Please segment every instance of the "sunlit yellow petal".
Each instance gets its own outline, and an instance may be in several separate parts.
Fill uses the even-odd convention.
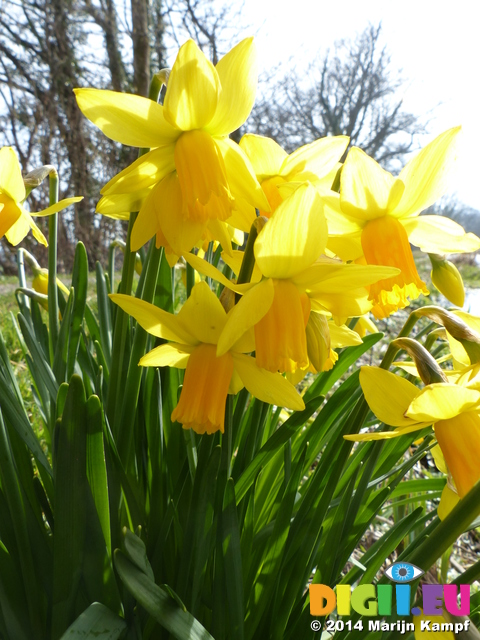
[[[235,368],[247,390],[253,395],[264,402],[293,409],[299,411],[305,408],[304,402],[292,384],[291,384],[279,374],[272,373],[259,368],[253,358],[239,353],[232,353]]]
[[[456,127],[445,132],[436,138],[411,160],[407,164],[400,173],[399,177],[405,185],[405,191],[400,201],[391,213],[397,217],[414,215],[430,206],[446,193],[448,186],[448,181],[451,170],[456,160],[458,135],[462,127]]]
[[[50,206],[43,210],[37,212],[33,212],[30,214],[34,217],[45,217],[61,211],[66,208],[72,204],[76,203],[83,200],[83,196],[79,197],[73,197],[64,199]]]
[[[275,141],[267,137],[254,134],[245,134],[240,141],[240,147],[248,157],[251,163],[257,178],[261,181],[269,177],[279,174],[281,170],[282,164],[289,155]]]
[[[22,214],[22,210],[11,197],[0,193],[0,238],[2,238],[15,224],[20,218]]]
[[[356,317],[361,316],[369,312],[372,308],[372,304],[368,299],[368,292],[366,288],[361,288],[338,294],[332,293],[313,292],[309,293],[309,297],[312,310],[323,311],[327,311],[331,313],[336,321],[340,318]],[[344,323],[343,319],[340,324]]]
[[[159,198],[163,196],[164,188],[164,184],[160,183],[157,186],[148,192],[147,196],[141,206],[140,210],[133,227],[130,240],[130,246],[132,251],[137,251],[152,238],[155,236],[160,226],[160,222],[157,215],[156,202]]]
[[[252,283],[248,283],[241,285],[236,285],[225,277],[218,269],[202,258],[191,253],[185,253],[184,258],[192,267],[200,273],[215,280],[231,290],[242,294],[247,292],[255,285]]]
[[[419,247],[423,251],[433,253],[460,253],[477,251],[480,247],[480,239],[474,233],[466,233],[462,226],[447,217],[434,215],[425,215],[412,218],[402,219],[401,221],[407,233],[410,242]]]
[[[255,176],[255,173],[248,158],[239,146],[232,140],[227,137],[214,139],[220,149],[224,159],[228,182],[231,192],[235,198],[239,197],[244,199],[253,206],[263,211],[269,211],[270,207],[268,201]]]
[[[329,328],[331,340],[331,344],[333,348],[340,348],[362,344],[362,340],[358,334],[344,325],[338,327],[335,323],[331,322],[329,324]]]
[[[218,342],[217,355],[221,355],[232,348],[232,347],[245,333],[251,327],[252,327],[265,315],[272,304],[274,296],[274,289],[272,280],[268,279],[263,281],[246,293],[228,314],[227,321]]]
[[[8,242],[14,246],[17,246],[26,236],[30,230],[33,220],[27,211],[25,211],[21,206],[17,208],[20,210],[20,215],[5,233]],[[39,241],[46,246],[48,242],[35,224],[35,235],[38,240]],[[1,217],[5,213],[5,208],[0,214]]]
[[[0,149],[0,192],[3,192],[15,201],[20,202],[24,200],[25,196],[25,188],[21,172],[21,168],[15,152],[12,147],[4,147]]]
[[[222,258],[225,263],[231,268],[234,274],[239,275],[244,256],[244,252],[239,250],[234,250],[231,255],[226,255],[222,254]],[[255,262],[252,275],[250,281],[253,283],[260,282],[262,275],[260,270]]]
[[[358,442],[369,441],[386,440],[400,437],[419,430],[429,425],[425,423],[413,423],[409,426],[400,428],[392,431],[374,432],[361,433],[359,434],[345,435],[344,438],[351,441],[360,441]]]
[[[32,234],[36,240],[45,246],[48,246],[48,243],[43,233],[40,229],[36,224],[34,220],[31,216],[27,214],[28,216],[27,218],[29,226],[32,232]]]
[[[442,492],[440,503],[437,509],[437,514],[440,520],[444,520],[452,510],[453,510],[460,500],[460,496],[451,488],[446,484]]]
[[[127,313],[136,319],[139,324],[149,333],[157,337],[183,344],[193,345],[198,344],[198,340],[186,330],[178,316],[176,316],[135,297],[122,294],[109,294],[110,299]]]
[[[438,470],[445,474],[448,474],[448,470],[443,453],[439,445],[437,444],[429,451],[434,459],[435,464]]]
[[[151,366],[158,367],[169,366],[184,369],[187,365],[188,360],[190,355],[196,347],[191,345],[181,345],[169,343],[155,348],[142,357],[139,362],[139,366]]]
[[[410,417],[406,417],[405,413],[412,402],[419,395],[419,389],[405,379],[378,367],[362,367],[360,373],[360,382],[367,402],[370,408],[377,418],[386,424],[397,427],[406,427],[413,426],[413,422],[425,421],[424,418],[414,420]]]
[[[126,145],[137,147],[159,147],[171,143],[179,136],[181,132],[169,124],[164,117],[163,107],[155,102],[144,97],[111,91],[92,89],[74,89],[79,108],[85,116],[98,127],[109,138]]]
[[[319,263],[314,263],[298,276],[292,279],[298,286],[306,289],[310,292],[335,293],[365,287],[385,278],[392,277],[399,273],[399,269],[392,267],[386,267],[371,265],[341,264],[335,265],[327,265]]]
[[[416,398],[413,399],[406,411],[408,417],[418,421],[429,421],[446,420],[454,417],[462,413],[473,409],[480,405],[480,392],[456,385],[443,383],[429,385],[419,392]]]
[[[220,84],[218,73],[193,40],[188,40],[180,49],[169,77],[164,103],[164,111],[165,119],[173,126],[185,131],[204,128],[212,119],[216,111]]]
[[[434,428],[438,443],[443,453],[446,463],[455,483],[460,498],[464,497],[480,479],[480,467],[479,463],[480,451],[480,417],[477,410],[466,412],[446,420],[441,420],[436,423]]]
[[[157,194],[159,196],[153,199],[153,206],[155,210],[160,227],[170,247],[176,255],[181,255],[191,250],[201,238],[206,226],[204,222],[189,219],[186,215],[178,177],[176,173],[170,173],[159,184]]]
[[[331,136],[322,138],[301,147],[291,154],[285,160],[281,169],[280,175],[286,178],[292,177],[307,170],[320,178],[329,173],[338,162],[343,154],[349,143],[349,137],[345,136]]]
[[[258,76],[256,48],[252,37],[243,40],[230,50],[218,63],[215,67],[220,80],[221,88],[216,110],[213,118],[205,128],[213,135],[224,135],[236,130],[245,122],[254,104]]]
[[[292,196],[282,203],[273,216],[264,227],[257,238],[254,249],[256,260],[264,276],[276,278],[290,278],[300,273],[315,261],[325,248],[328,233],[321,199],[314,187],[306,183],[298,189]]]
[[[102,197],[97,204],[96,208],[96,212],[105,216],[117,219],[128,220],[131,212],[140,211],[141,208],[147,197],[152,192],[152,187],[141,191],[124,194],[107,195]]]
[[[123,194],[137,192],[152,186],[159,182],[163,177],[175,169],[174,154],[174,143],[154,149],[140,157],[130,165],[111,179],[100,191],[104,195]]]
[[[226,313],[219,300],[209,287],[206,282],[200,282],[193,287],[191,294],[183,306],[178,315],[179,320],[189,333],[202,343],[217,344],[218,340],[223,329],[227,318]]]
[[[380,167],[378,163],[357,147],[353,147],[349,152],[344,164],[341,176],[341,183],[340,198],[342,210],[348,215],[367,221],[384,215],[397,204],[404,190],[404,184],[400,180],[396,180],[391,174]]]

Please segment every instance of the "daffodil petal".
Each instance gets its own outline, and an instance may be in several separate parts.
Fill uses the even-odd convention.
[[[160,225],[155,204],[159,197],[163,196],[163,187],[161,183],[149,191],[141,206],[137,217],[133,226],[130,241],[130,247],[132,251],[137,251],[156,235]]]
[[[243,40],[234,47],[224,56],[220,60],[215,67],[220,80],[221,88],[216,110],[212,120],[208,124],[206,128],[212,135],[226,135],[239,128],[246,120],[254,105],[258,77],[256,48],[252,37]]]
[[[243,294],[250,290],[254,286],[254,283],[248,283],[241,285],[236,285],[225,277],[218,269],[202,258],[190,253],[184,254],[184,259],[197,271],[202,274],[215,280],[226,287],[237,293]]]
[[[271,280],[267,278],[247,292],[228,314],[226,323],[218,342],[217,353],[217,358],[231,349],[234,344],[252,327],[260,321],[266,314],[272,305],[274,296],[274,288]]]
[[[267,403],[292,409],[298,411],[303,410],[305,406],[303,401],[293,385],[279,374],[269,372],[258,367],[255,361],[252,357],[233,352],[234,367],[246,388],[251,394],[260,400]]]
[[[286,178],[294,176],[304,171],[308,171],[320,178],[327,174],[333,169],[340,159],[348,145],[349,141],[349,137],[345,136],[332,136],[325,137],[303,146],[298,149],[286,158],[280,171],[280,175]]]
[[[264,276],[276,278],[291,278],[299,274],[313,263],[324,250],[328,236],[328,232],[321,199],[314,187],[308,183],[298,188],[293,195],[281,204],[259,234],[255,244],[254,251],[257,263]]]
[[[327,221],[329,236],[334,235],[344,236],[346,234],[360,234],[364,225],[358,218],[346,215],[342,210],[340,200],[340,195],[333,192],[329,194],[320,193],[324,204],[324,210]]]
[[[480,392],[453,384],[441,383],[426,386],[413,400],[406,411],[406,416],[418,421],[430,421],[446,420],[454,417],[464,412],[472,410],[480,405]]]
[[[248,158],[240,147],[232,140],[227,137],[221,138],[214,138],[222,154],[224,160],[228,183],[233,196],[242,198],[255,207],[263,211],[270,211],[270,206],[266,196],[256,178],[255,173]]]
[[[257,177],[260,181],[269,177],[277,175],[280,173],[283,162],[287,159],[288,155],[275,141],[267,137],[254,134],[245,134],[240,141],[239,145],[248,157],[252,165],[254,171]]]
[[[109,294],[110,299],[127,313],[133,317],[147,332],[157,337],[183,344],[194,345],[198,344],[198,340],[191,334],[186,329],[182,324],[179,317],[165,311],[147,302],[128,295],[120,294]]]
[[[338,327],[335,323],[332,322],[328,323],[332,348],[340,348],[362,344],[362,340],[358,334],[344,325]]]
[[[412,218],[406,218],[400,220],[406,231],[410,242],[419,247],[423,252],[438,253],[457,253],[472,252],[480,249],[480,239],[474,233],[466,233],[462,226],[447,217],[434,215],[425,215]]]
[[[229,394],[235,395],[244,388],[244,385],[240,377],[234,368],[228,391]]]
[[[461,127],[455,127],[438,136],[412,159],[407,164],[400,173],[399,177],[405,185],[405,191],[399,203],[391,213],[396,217],[401,217],[414,215],[427,208],[447,192],[449,175],[456,159],[457,151],[457,142]]]
[[[29,213],[20,206],[20,216],[16,221],[5,233],[8,242],[14,246],[17,246],[27,235],[31,228],[34,233],[34,236],[39,242],[45,246],[48,244],[43,234],[34,222]]]
[[[16,202],[22,202],[25,197],[25,188],[21,172],[21,168],[15,152],[12,147],[4,147],[0,149],[0,191],[6,194]]]
[[[460,500],[460,496],[454,491],[446,484],[444,488],[440,499],[440,503],[437,509],[437,514],[440,520],[444,520],[452,510],[453,510]],[[447,636],[448,640],[454,640],[455,636],[452,634]],[[443,618],[438,617],[440,618],[439,622],[443,622]],[[432,616],[427,616],[431,620]]]
[[[157,103],[145,97],[112,91],[92,89],[74,89],[78,105],[83,114],[92,122],[109,138],[126,145],[137,147],[160,147],[176,140],[181,132],[166,121],[164,116],[163,107]]]
[[[46,217],[63,210],[72,204],[79,202],[83,200],[83,196],[78,197],[73,197],[64,199],[50,206],[45,209],[38,212],[32,212],[30,216],[37,217]]]
[[[309,293],[309,296],[312,310],[321,311],[327,311],[333,315],[336,321],[340,318],[358,317],[364,315],[370,311],[372,307],[372,303],[368,299],[368,290],[363,288],[361,289],[348,291],[347,293]]]
[[[204,128],[213,118],[217,106],[220,83],[217,71],[193,40],[189,40],[180,48],[169,77],[164,103],[164,117],[173,126],[185,131]]]
[[[420,430],[426,426],[430,426],[428,424],[420,423],[414,423],[409,426],[391,431],[359,433],[361,434],[344,435],[344,439],[352,441],[373,441],[396,438]]]
[[[178,256],[191,250],[201,238],[206,228],[206,222],[192,220],[186,217],[184,204],[177,174],[173,172],[163,179],[155,190],[157,197],[151,199],[161,230],[173,252]]]
[[[392,206],[397,203],[404,189],[404,185],[400,180],[396,180],[391,174],[380,167],[378,163],[357,147],[353,147],[348,154],[341,173],[341,181],[340,198],[342,210],[348,215],[365,220],[370,220],[385,215]]]
[[[186,368],[189,356],[194,350],[196,346],[188,345],[181,345],[168,343],[155,348],[143,356],[138,363],[141,366],[148,366],[161,367],[168,366],[182,369]]]
[[[40,229],[36,224],[32,217],[28,214],[28,223],[34,237],[37,241],[45,246],[48,246],[48,243],[43,233]]]
[[[4,203],[3,202],[0,211],[0,238],[7,234],[12,227],[18,222],[22,215],[22,208],[16,204],[16,202],[7,195],[8,200]]]
[[[360,376],[360,382],[368,405],[377,418],[386,424],[396,427],[408,427],[413,426],[413,422],[422,422],[423,418],[414,420],[410,417],[406,417],[405,412],[420,392],[417,387],[405,379],[381,368],[375,367],[361,367]]]
[[[222,258],[225,263],[231,268],[234,274],[239,275],[244,256],[244,252],[239,250],[234,250],[231,255],[224,255],[222,252]],[[252,275],[250,281],[252,283],[256,283],[262,281],[262,274],[255,261]]]
[[[223,251],[227,254],[232,254],[232,244],[231,246],[232,239],[228,229],[232,229],[228,224],[218,219],[209,219],[207,222],[207,226],[213,238],[221,244]]]
[[[206,282],[200,282],[193,287],[191,294],[183,306],[178,315],[178,319],[189,332],[193,336],[200,342],[211,344],[217,344],[218,340],[226,322],[227,316],[225,311],[219,300],[209,287]]]
[[[156,184],[169,173],[175,170],[174,153],[174,143],[153,149],[139,158],[126,168],[111,179],[101,190],[102,195],[124,194],[141,191]]]
[[[337,266],[332,266],[315,263],[297,277],[292,279],[299,287],[307,289],[309,292],[322,293],[337,293],[365,287],[378,281],[397,275],[401,271],[394,267],[387,267],[372,265],[340,264]]]
[[[107,195],[102,197],[97,204],[96,208],[96,212],[102,215],[116,219],[128,220],[131,212],[140,211],[142,206],[152,189],[148,188],[134,193]]]

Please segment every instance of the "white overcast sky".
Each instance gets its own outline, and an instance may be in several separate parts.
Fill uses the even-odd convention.
[[[279,63],[287,65],[292,56],[298,66],[308,62],[318,50],[325,50],[338,39],[353,37],[370,24],[382,23],[382,43],[386,45],[391,55],[393,68],[402,69],[406,84],[404,103],[407,109],[417,115],[432,111],[429,133],[420,140],[422,146],[446,129],[461,124],[463,128],[462,143],[455,177],[452,181],[451,193],[456,192],[460,200],[473,207],[480,209],[480,164],[479,160],[480,134],[480,37],[479,32],[480,0],[296,0],[287,3],[276,0],[245,0],[244,17],[255,33],[261,69],[268,69]]]

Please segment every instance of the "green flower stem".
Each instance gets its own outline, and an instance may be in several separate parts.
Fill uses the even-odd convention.
[[[189,298],[194,285],[195,285],[195,270],[190,264],[186,263],[186,288],[187,298]]]
[[[255,219],[251,226],[247,241],[241,266],[237,281],[237,284],[242,284],[250,282],[255,263],[254,249],[254,245],[259,233],[268,220],[263,216],[262,216]],[[235,304],[239,301],[241,295],[237,294],[235,296]]]
[[[123,393],[119,394],[118,398],[123,398],[121,412],[117,413],[114,425],[114,436],[118,444],[119,455],[126,468],[131,460],[133,451],[132,442],[136,412],[142,374],[142,367],[138,366],[138,362],[144,354],[149,334],[137,324],[132,346],[130,352],[129,363]],[[146,302],[153,303],[163,249],[156,249],[153,242],[144,266],[146,271],[141,298]]]
[[[25,273],[25,255],[26,249],[20,248],[17,253],[17,262],[18,270],[19,288],[27,288],[26,278]],[[26,309],[30,309],[30,304],[28,296],[22,294],[20,298],[19,296],[20,303],[26,307]]]
[[[58,303],[57,280],[57,247],[58,225],[58,212],[49,216],[49,237],[48,260],[48,298],[49,318],[50,340],[50,353],[52,361],[58,338]],[[58,203],[58,194],[59,190],[58,181],[58,175],[55,169],[49,173],[49,206]]]
[[[110,381],[107,402],[107,413],[111,425],[115,425],[117,407],[119,403],[118,399],[123,397],[123,388],[129,365],[126,356],[126,345],[129,317],[122,309],[117,308],[116,313],[112,344],[112,360],[110,372]],[[131,212],[129,220],[122,272],[122,278],[119,289],[119,293],[130,294],[132,289],[135,265],[135,253],[130,250],[132,230],[139,212]],[[155,102],[158,101],[164,80],[160,74],[155,74],[151,81],[148,98]],[[138,158],[149,152],[148,148],[139,149]],[[113,292],[113,283],[111,285]]]
[[[392,343],[391,342],[379,366],[384,369],[388,370],[393,362],[397,352],[399,351],[399,347]],[[398,338],[405,337],[409,336],[419,318],[414,310],[405,323],[402,329],[398,335]]]

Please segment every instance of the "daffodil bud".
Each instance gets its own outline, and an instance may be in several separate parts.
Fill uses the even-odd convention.
[[[465,299],[465,292],[462,278],[458,270],[454,264],[446,259],[442,256],[437,256],[433,254],[429,254],[432,266],[431,276],[432,282],[437,289],[452,303],[459,307],[463,307]]]
[[[417,309],[414,313],[418,317],[427,317],[431,320],[443,326],[446,330],[453,338],[461,343],[468,355],[471,364],[480,362],[480,334],[467,325],[464,321],[455,314],[439,307],[430,306]]]
[[[34,188],[39,186],[47,176],[52,175],[54,176],[58,173],[53,165],[44,165],[27,173],[24,177],[24,183],[26,187]]]
[[[409,338],[399,338],[392,341],[392,344],[399,349],[405,350],[413,359],[420,377],[425,385],[448,382],[447,378],[434,358],[420,343],[413,339]]]

